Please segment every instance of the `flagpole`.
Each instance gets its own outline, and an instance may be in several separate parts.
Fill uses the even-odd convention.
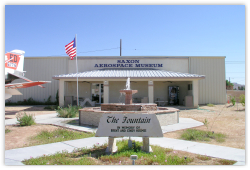
[[[77,35],[75,35],[76,51],[76,64],[77,78],[77,106],[79,106],[79,102],[78,91],[78,69],[77,56]]]

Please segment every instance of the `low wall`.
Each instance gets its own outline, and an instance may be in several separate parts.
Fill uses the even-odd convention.
[[[94,126],[98,126],[99,124],[100,118],[101,118],[103,114],[156,114],[157,119],[158,118],[160,125],[160,126],[164,126],[174,124],[179,123],[179,110],[174,108],[158,107],[159,110],[155,111],[101,111],[100,107],[87,107],[89,108],[80,109],[79,112],[79,120],[80,124],[90,125]]]

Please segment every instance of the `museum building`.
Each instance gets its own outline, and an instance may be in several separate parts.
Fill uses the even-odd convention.
[[[225,66],[225,56],[89,56],[78,56],[77,60],[78,66],[78,74],[76,68],[76,59],[72,60],[68,57],[25,57],[24,68],[26,72],[25,76],[34,81],[44,80],[52,82],[44,85],[45,88],[35,87],[19,90],[24,95],[14,96],[10,99],[14,102],[26,100],[31,97],[35,100],[40,101],[46,101],[51,95],[51,100],[55,101],[57,90],[58,92],[60,106],[66,106],[69,104],[76,104],[77,98],[77,78],[78,80],[78,89],[79,105],[89,104],[95,106],[104,103],[124,103],[124,96],[118,91],[126,88],[126,84],[127,78],[130,78],[130,85],[132,90],[138,90],[138,93],[133,95],[133,103],[156,103],[161,106],[169,106],[176,105],[190,107],[198,107],[198,105],[211,103],[214,104],[222,104],[226,103]],[[19,79],[14,82],[22,82]]]

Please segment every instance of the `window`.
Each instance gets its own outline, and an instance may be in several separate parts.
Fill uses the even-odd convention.
[[[188,90],[192,90],[192,84],[188,84]]]

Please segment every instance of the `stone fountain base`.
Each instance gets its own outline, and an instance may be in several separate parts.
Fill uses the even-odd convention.
[[[151,103],[153,104],[147,103],[141,103],[131,104],[115,103],[111,103],[109,104],[101,104],[101,110],[104,111],[156,111],[157,109],[157,104]]]

